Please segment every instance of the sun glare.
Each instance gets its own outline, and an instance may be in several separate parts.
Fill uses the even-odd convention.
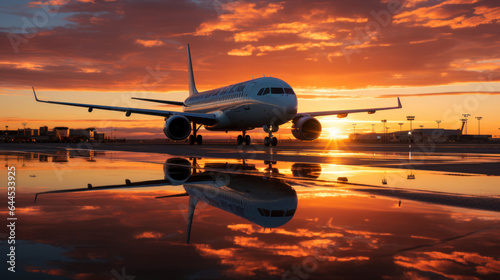
[[[330,128],[325,129],[327,133],[325,133],[325,136],[330,139],[344,139],[348,137],[342,133],[338,128],[334,127],[330,127]]]

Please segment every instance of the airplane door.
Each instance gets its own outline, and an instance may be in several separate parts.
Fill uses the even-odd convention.
[[[251,93],[254,88],[256,83],[254,82],[253,82],[249,84],[245,87],[244,98],[245,102],[244,106],[244,110],[250,110],[249,101],[249,97]]]

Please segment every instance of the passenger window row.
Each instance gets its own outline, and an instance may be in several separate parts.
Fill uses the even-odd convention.
[[[241,97],[245,96],[244,95],[244,94],[245,93],[241,92],[237,94],[232,94],[224,96],[219,97],[219,101],[223,101],[236,98]]]

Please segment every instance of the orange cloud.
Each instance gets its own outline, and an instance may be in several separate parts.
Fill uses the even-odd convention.
[[[452,6],[459,4],[473,4],[479,1],[466,1],[456,0],[454,1],[445,1],[433,6],[417,8],[417,9],[403,12],[395,16],[394,23],[399,24],[405,23],[411,26],[424,26],[433,28],[446,26],[454,29],[475,27],[482,24],[497,23],[500,21],[500,8],[494,8],[483,6],[465,8],[461,6]]]
[[[235,56],[252,56],[255,51],[257,56],[262,56],[269,52],[281,51],[289,49],[294,49],[298,51],[305,51],[309,50],[313,48],[321,48],[339,46],[341,45],[341,43],[331,42],[319,42],[317,43],[310,42],[306,43],[295,43],[283,45],[274,45],[276,46],[266,45],[258,46],[248,45],[240,49],[234,49],[228,52],[228,55]]]
[[[135,235],[134,236],[135,239],[157,239],[162,237],[163,235],[164,234],[157,232],[153,232],[149,231],[147,232],[143,232],[139,234]]]
[[[272,275],[279,273],[280,271],[278,267],[274,265],[272,265],[270,261],[263,260],[250,256],[246,256],[241,252],[235,248],[223,249],[213,249],[210,245],[206,244],[197,244],[195,246],[202,256],[213,256],[219,258],[222,265],[226,265],[232,267],[225,274],[236,276],[255,276],[257,271],[264,271]],[[238,257],[234,256],[238,253]]]
[[[242,25],[246,25],[255,20],[264,19],[282,9],[283,9],[283,5],[280,3],[270,3],[262,7],[258,7],[255,3],[238,2],[223,4],[219,7],[224,13],[220,14],[216,20],[202,23],[196,30],[195,35],[198,36],[207,36],[218,30],[223,31],[235,31],[240,29]]]
[[[470,266],[475,267],[475,271],[480,274],[485,275],[495,273],[500,273],[500,261],[492,257],[482,256],[477,253],[459,252],[446,253],[437,251],[427,252],[415,253],[412,257],[402,256],[395,256],[395,263],[401,266],[418,270],[435,273],[451,279],[478,279],[477,277],[457,274],[455,273],[460,270],[460,266]]]
[[[165,44],[162,41],[158,40],[147,40],[137,39],[136,42],[137,43],[142,45],[146,47],[152,47],[161,46]]]
[[[29,8],[30,7],[51,5],[52,6],[61,6],[66,4],[70,2],[70,0],[49,0],[47,1],[35,1],[28,3]]]

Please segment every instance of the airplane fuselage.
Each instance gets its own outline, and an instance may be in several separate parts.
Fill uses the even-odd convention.
[[[280,79],[269,77],[263,77],[203,92],[192,95],[185,100],[183,108],[184,112],[197,113],[210,113],[216,115],[217,123],[212,126],[205,126],[206,130],[221,131],[240,131],[249,130],[266,125],[280,125],[289,121],[297,114],[297,98],[293,90],[290,85]]]

